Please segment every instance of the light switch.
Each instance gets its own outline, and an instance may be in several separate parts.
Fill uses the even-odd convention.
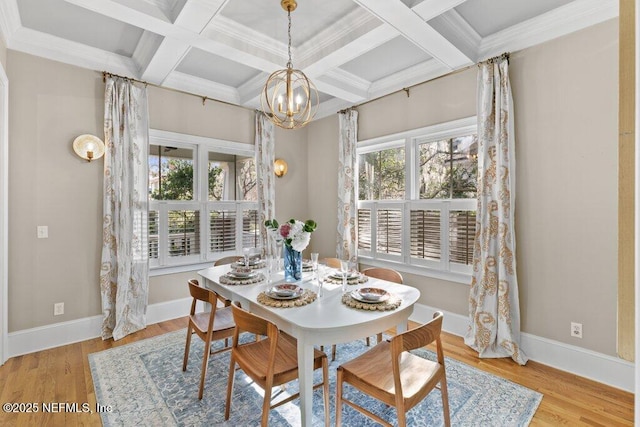
[[[37,237],[40,238],[48,238],[48,226],[37,226]]]

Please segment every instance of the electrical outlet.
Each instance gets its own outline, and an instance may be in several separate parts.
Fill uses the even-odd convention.
[[[583,337],[582,332],[582,325],[581,323],[571,322],[571,336],[576,338],[580,338],[581,339]]]
[[[54,306],[54,316],[61,315],[65,314],[64,313],[64,304],[63,302],[61,303],[55,303]]]

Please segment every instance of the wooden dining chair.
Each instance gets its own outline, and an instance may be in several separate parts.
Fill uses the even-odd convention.
[[[331,268],[340,269],[341,267],[340,259],[336,258],[324,258],[324,259],[320,261],[325,264],[329,267]]]
[[[271,393],[272,387],[284,384],[298,378],[297,345],[296,339],[278,330],[275,324],[241,308],[240,303],[234,301],[231,305],[232,312],[236,326],[232,346],[225,412],[225,420],[229,419],[230,407],[236,364],[257,384],[264,389],[264,393],[261,426],[268,426],[269,410],[279,406],[299,397],[297,393],[271,405]],[[322,367],[323,379],[321,383],[314,385],[314,389],[323,387],[325,425],[329,427],[329,390],[328,363],[326,354],[318,350],[314,350],[314,370]],[[242,332],[248,332],[268,337],[259,341],[240,344],[237,339]]]
[[[231,264],[240,260],[244,258],[241,256],[228,256],[219,259],[214,262],[214,266],[229,264]]]
[[[403,278],[401,274],[395,270],[389,268],[371,267],[373,268],[368,268],[362,271],[362,274],[366,275],[366,276],[380,279],[400,284],[403,284]],[[382,333],[377,333],[377,343],[380,343],[382,340]],[[370,346],[370,341],[368,336],[366,339],[367,346]]]
[[[235,326],[230,306],[230,301],[225,299],[212,290],[201,287],[196,279],[191,279],[188,283],[190,293],[193,298],[190,311],[182,371],[186,371],[187,366],[192,334],[196,334],[205,342],[204,349],[202,367],[198,398],[202,400],[209,356],[230,349],[227,339],[233,336]],[[210,353],[211,341],[225,339],[225,345],[222,349]],[[197,301],[208,302],[211,308],[210,311],[196,313],[196,305]],[[222,302],[222,307],[218,307],[218,301]]]
[[[398,426],[402,427],[406,426],[406,412],[424,399],[434,387],[440,385],[445,426],[450,426],[450,419],[444,357],[440,338],[443,316],[441,312],[436,312],[433,319],[428,323],[397,335],[377,345],[365,353],[337,367],[336,400],[336,427],[341,426],[342,408],[343,402],[382,425],[391,426],[391,424],[366,409],[343,397],[343,383],[348,383],[362,392],[396,408],[397,414]],[[433,342],[436,342],[437,361],[431,361],[408,352],[425,346]]]

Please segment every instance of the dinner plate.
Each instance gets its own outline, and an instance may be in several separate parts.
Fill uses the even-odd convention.
[[[360,274],[359,272],[351,271],[347,273],[347,280],[351,279],[358,278]],[[340,281],[343,277],[343,275],[341,272],[337,271],[330,274],[330,277],[334,279],[340,279]]]
[[[253,271],[253,270],[246,271],[243,269],[236,269],[236,270],[229,271],[228,276],[235,279],[247,279],[255,277],[258,273],[257,271]]]
[[[300,286],[292,284],[281,284],[270,288],[267,294],[271,298],[284,300],[293,299],[300,297],[304,291]]]
[[[355,290],[351,292],[351,297],[361,302],[370,303],[378,303],[383,302],[389,299],[390,295],[387,291],[377,288],[360,288],[362,289]]]

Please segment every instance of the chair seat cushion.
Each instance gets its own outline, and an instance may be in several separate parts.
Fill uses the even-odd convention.
[[[341,365],[339,369],[343,370],[344,380],[390,405],[394,405],[395,386],[391,358],[391,346],[388,341],[384,341],[367,352]],[[404,351],[400,356],[400,374],[403,396],[406,401],[419,401],[427,394],[425,390],[431,388],[426,386],[439,381],[444,369],[437,362],[433,362]],[[377,393],[371,393],[371,390],[377,390]]]

